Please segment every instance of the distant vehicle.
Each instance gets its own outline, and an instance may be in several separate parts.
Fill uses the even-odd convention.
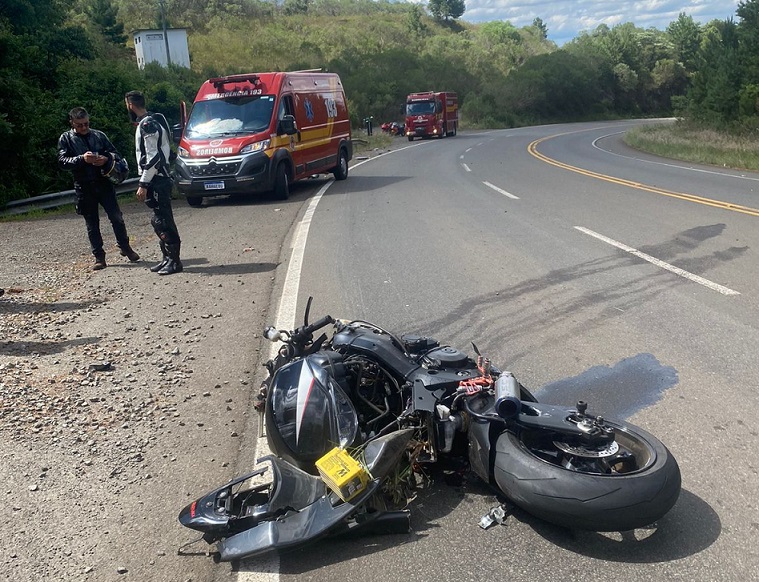
[[[397,122],[386,122],[381,125],[382,131],[391,135],[404,135],[404,126]]]
[[[177,188],[191,206],[201,206],[204,198],[222,195],[272,191],[277,199],[288,199],[290,182],[321,173],[333,173],[336,180],[347,179],[348,165],[353,155],[349,114],[342,84],[337,74],[311,71],[242,74],[209,79],[199,88],[188,120],[183,103],[181,136],[175,168]]]
[[[456,93],[450,92],[425,92],[408,94],[406,101],[405,131],[409,141],[413,141],[416,136],[421,138],[455,136],[457,132],[458,122],[458,101]]]

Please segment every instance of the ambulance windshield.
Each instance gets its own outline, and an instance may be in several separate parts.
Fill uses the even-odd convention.
[[[185,132],[185,136],[190,139],[208,139],[226,136],[243,135],[264,131],[270,125],[275,99],[274,95],[257,95],[251,96],[231,97],[195,102]]]
[[[435,105],[434,101],[426,101],[424,102],[413,102],[407,104],[407,115],[418,115],[431,114],[435,113]]]

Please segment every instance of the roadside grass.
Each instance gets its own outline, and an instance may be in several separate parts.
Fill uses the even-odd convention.
[[[34,209],[21,213],[4,216],[0,216],[0,223],[34,220],[68,213],[68,212],[73,211],[73,205],[67,205],[51,209]]]
[[[33,208],[21,213],[16,214],[0,215],[0,223],[35,220],[40,219],[75,213],[75,206],[73,203],[51,208]],[[116,195],[120,206],[137,202],[133,192]],[[102,217],[104,213],[100,208]]]
[[[697,163],[730,168],[759,171],[759,140],[750,136],[743,136],[701,127],[680,121],[672,123],[661,123],[636,127],[625,134],[624,141],[633,148],[664,157]]]
[[[372,136],[367,136],[365,132],[354,132],[353,137],[353,154],[358,154],[376,149],[383,149],[389,147],[392,143],[394,139],[401,139],[399,138],[385,133],[380,130],[373,131]]]

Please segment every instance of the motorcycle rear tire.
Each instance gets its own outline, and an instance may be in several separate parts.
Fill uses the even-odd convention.
[[[548,522],[568,528],[598,531],[626,531],[648,526],[662,517],[675,505],[681,489],[680,471],[675,459],[663,443],[646,431],[629,423],[606,420],[614,429],[620,439],[652,460],[641,469],[627,473],[604,474],[575,471],[539,458],[528,448],[522,435],[507,431],[500,435],[497,442],[494,475],[497,485],[512,502],[529,513]]]

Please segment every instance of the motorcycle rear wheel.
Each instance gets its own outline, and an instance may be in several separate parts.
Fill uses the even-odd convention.
[[[499,487],[512,502],[531,514],[544,520],[567,528],[600,531],[625,531],[647,526],[661,518],[674,506],[681,489],[680,471],[675,459],[663,443],[651,434],[632,424],[606,420],[614,429],[619,452],[605,462],[599,459],[597,463],[586,458],[572,460],[556,445],[548,431],[522,431],[518,433],[507,431],[499,436],[496,446],[494,477]]]

